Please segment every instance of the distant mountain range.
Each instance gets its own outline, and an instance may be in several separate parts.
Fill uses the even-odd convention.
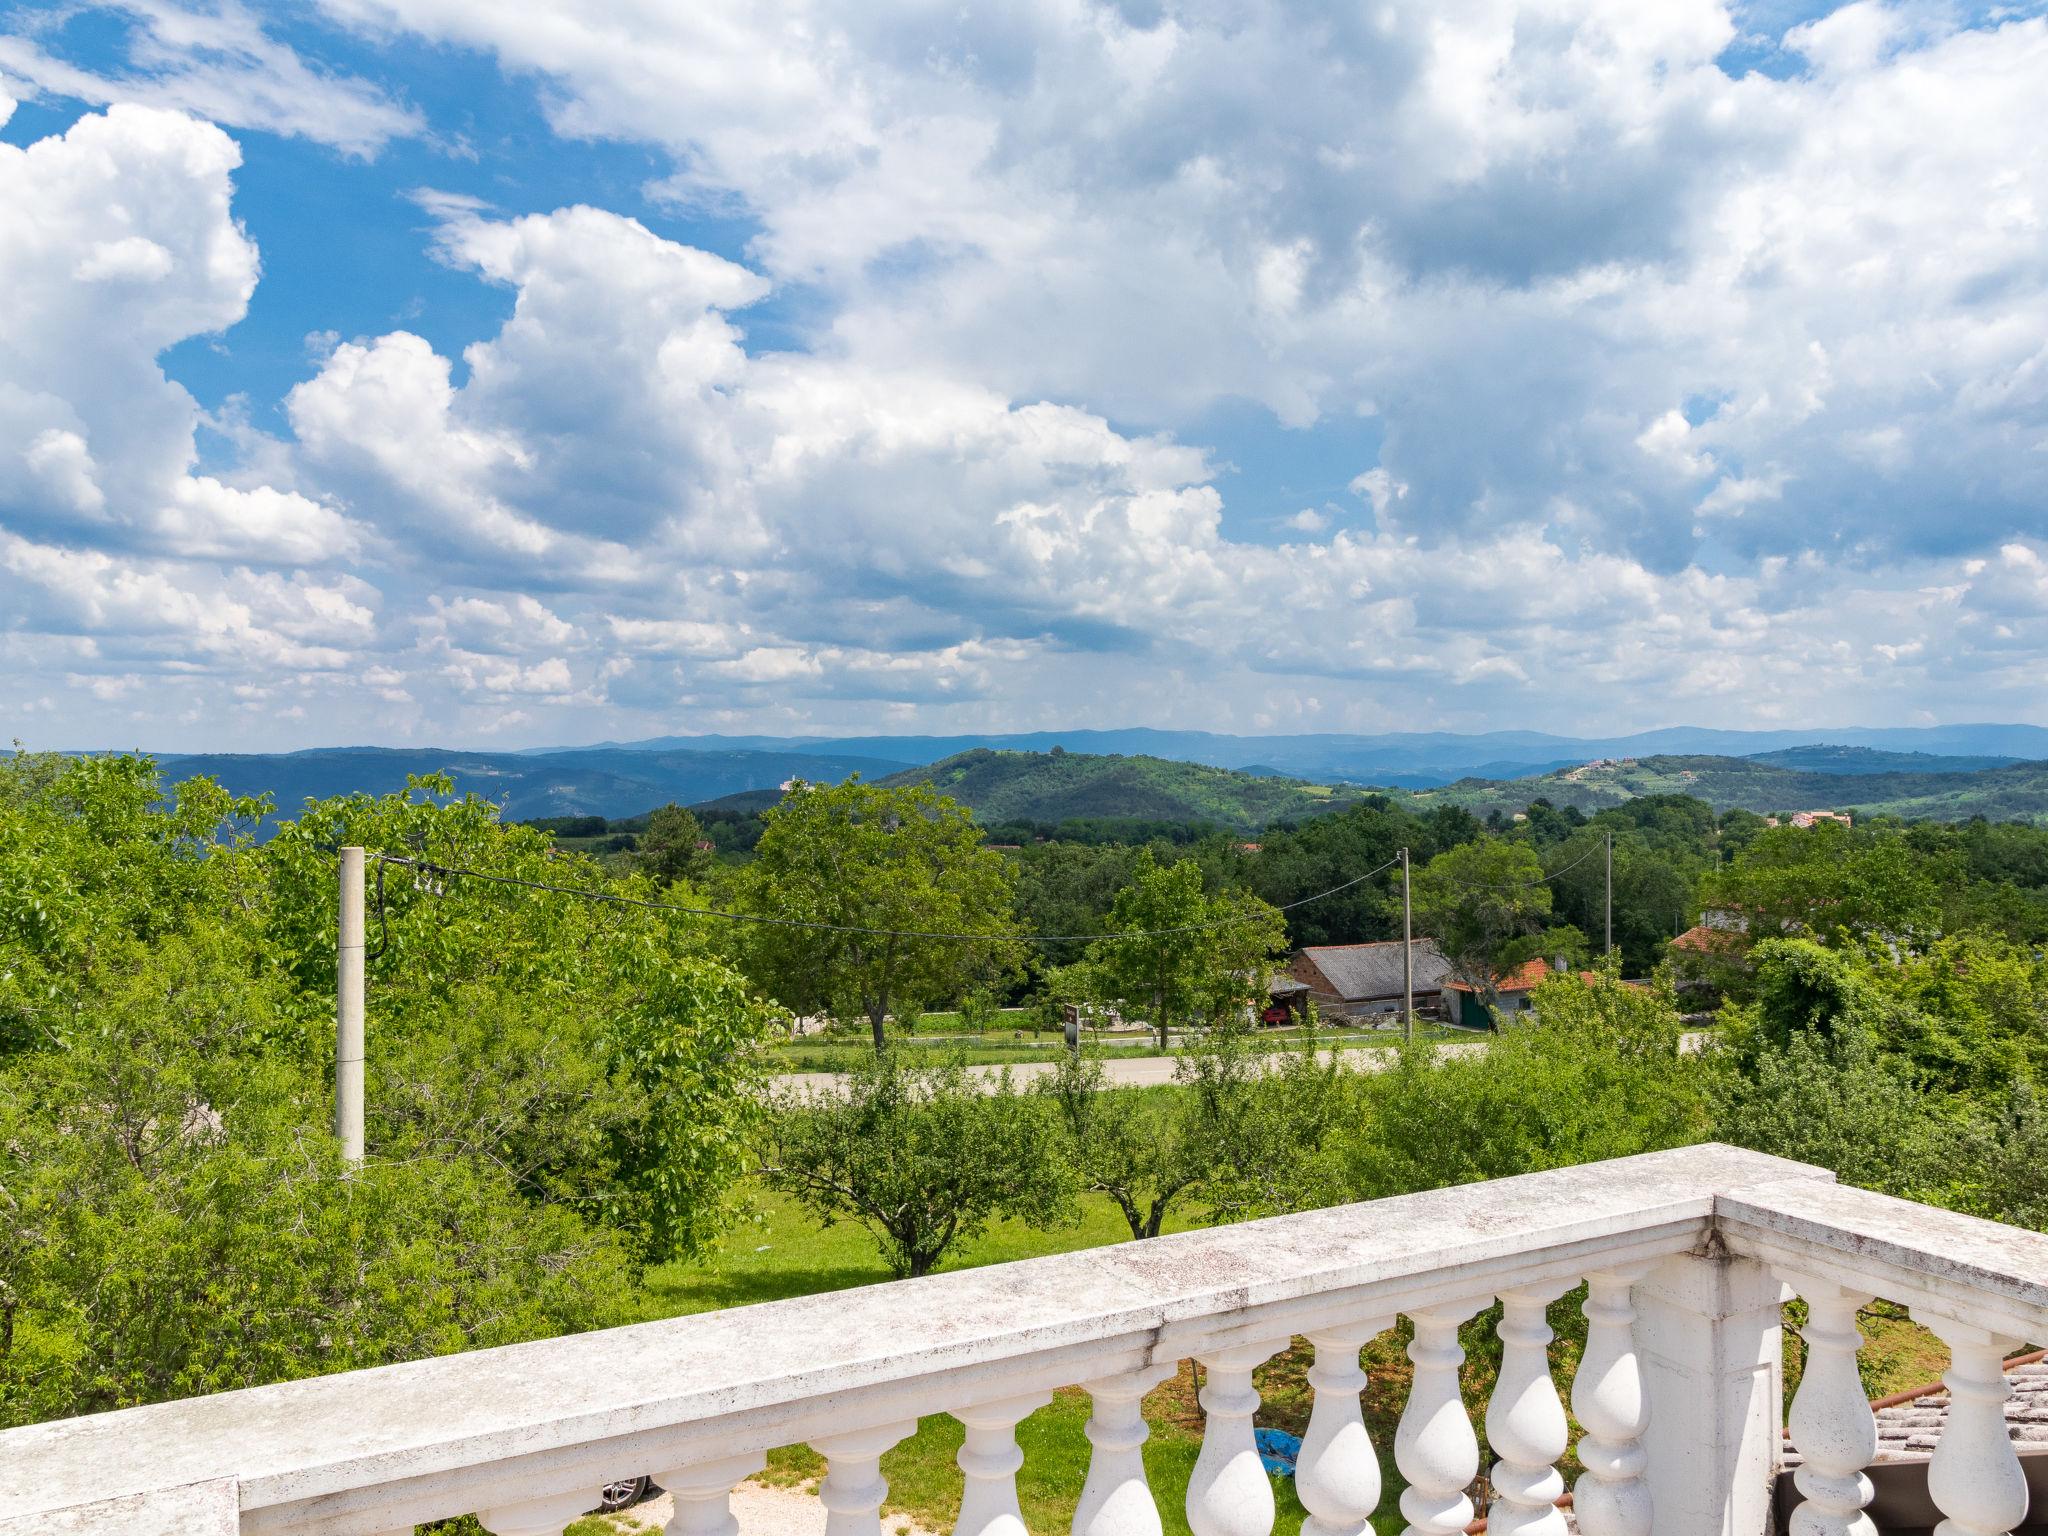
[[[1309,734],[1249,736],[1142,728],[928,736],[802,737],[740,736],[671,736],[584,749],[554,749],[545,755],[559,756],[571,750],[694,752],[748,751],[853,754],[921,766],[977,748],[1047,753],[1056,744],[1073,753],[1141,755],[1322,781],[1416,788],[1442,786],[1463,778],[1507,779],[1540,774],[1598,758],[1691,755],[1742,757],[1801,748],[1857,748],[1975,759],[2048,759],[2048,728],[2033,725],[1979,724],[1929,727],[1733,730],[1675,727],[1617,737],[1579,738],[1513,730],[1466,735],[1444,732],[1363,735]]]
[[[237,793],[270,793],[285,817],[311,796],[398,790],[410,773],[447,772],[460,787],[497,801],[513,820],[562,815],[632,816],[669,801],[692,804],[738,796],[759,805],[791,776],[833,782],[855,773],[876,780],[949,762],[950,789],[988,819],[1061,820],[1078,815],[1204,820],[1240,827],[1347,803],[1361,785],[1442,793],[1421,798],[1516,810],[1539,793],[1560,804],[1604,805],[1629,794],[1681,790],[1717,804],[1769,809],[1859,806],[1919,815],[2048,815],[2048,728],[2013,725],[1734,733],[1681,727],[1611,740],[1524,733],[1248,737],[1148,730],[1051,732],[979,737],[681,737],[548,751],[479,752],[433,748],[335,748],[280,754],[168,754],[159,758],[168,779],[207,773]],[[1582,768],[1597,759],[1635,759],[1625,770]],[[1069,761],[1048,769],[1055,745]]]

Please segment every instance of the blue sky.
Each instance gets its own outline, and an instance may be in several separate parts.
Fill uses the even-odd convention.
[[[2048,621],[2048,28],[2039,6],[1486,0],[1350,9],[1251,4],[623,6],[338,0],[275,8],[144,1],[0,9],[0,493],[0,724],[34,745],[280,748],[350,741],[553,742],[705,730],[958,730],[1145,723],[1248,731],[2046,720],[2038,682]]]

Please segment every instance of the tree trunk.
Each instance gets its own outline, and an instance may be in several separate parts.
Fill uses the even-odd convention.
[[[1156,1234],[1145,1230],[1145,1224],[1134,1202],[1126,1192],[1118,1190],[1108,1191],[1121,1210],[1134,1239],[1141,1239]]]
[[[1146,1238],[1155,1238],[1160,1235],[1163,1219],[1168,1207],[1170,1196],[1163,1196],[1154,1200],[1151,1206],[1145,1231],[1141,1235]]]
[[[1157,1031],[1159,1048],[1163,1052],[1169,1050],[1168,1023],[1166,1016],[1163,991],[1155,991],[1155,1026]]]
[[[869,1004],[867,1010],[871,1024],[871,1029],[874,1047],[878,1054],[884,1050],[886,1045],[885,1032],[885,1023],[887,1012],[885,1000],[877,1000]]]

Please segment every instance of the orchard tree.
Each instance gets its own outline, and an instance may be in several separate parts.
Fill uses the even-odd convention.
[[[967,808],[923,785],[887,788],[853,779],[836,786],[799,785],[765,816],[766,825],[742,886],[749,909],[762,916],[829,926],[808,928],[763,923],[749,937],[748,963],[758,984],[798,1012],[865,1013],[878,1052],[886,1045],[885,1024],[892,1011],[930,1005],[961,992],[964,984],[990,985],[1015,967],[1013,947],[1000,942],[1013,933],[1012,868],[999,852],[982,847],[982,834]],[[932,932],[968,936],[933,940],[905,935]]]
[[[1034,1082],[1032,1090],[1057,1106],[1068,1158],[1081,1187],[1107,1195],[1120,1210],[1134,1239],[1158,1237],[1170,1207],[1214,1168],[1214,1149],[1202,1140],[1196,1098],[1186,1093],[1162,1094],[1142,1089],[1109,1086],[1102,1063],[1063,1051],[1055,1070]]]
[[[1526,845],[1495,837],[1448,849],[1414,874],[1412,900],[1416,931],[1433,939],[1455,975],[1479,993],[1490,1014],[1497,1005],[1503,971],[1517,942],[1546,928],[1553,902],[1537,854]]]
[[[898,1049],[885,1049],[861,1061],[846,1077],[843,1090],[779,1099],[770,1117],[763,1176],[770,1187],[791,1196],[826,1225],[849,1219],[869,1231],[890,1271],[898,1278],[928,1274],[959,1244],[975,1238],[994,1219],[1010,1216],[1044,1226],[1077,1220],[1069,1163],[1060,1155],[1053,1112],[1042,1097],[1014,1092],[1006,1072],[993,1087],[972,1081],[960,1058],[910,1063]]]
[[[1162,1050],[1169,1045],[1174,1022],[1210,1024],[1226,1019],[1246,1005],[1263,1003],[1271,960],[1285,948],[1286,932],[1281,912],[1246,892],[1205,893],[1201,868],[1192,858],[1161,866],[1147,849],[1134,863],[1131,880],[1117,895],[1107,921],[1113,936],[1094,943],[1089,956],[1107,1001],[1148,1009]]]

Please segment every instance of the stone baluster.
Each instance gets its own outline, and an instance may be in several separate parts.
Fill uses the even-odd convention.
[[[1141,1408],[1144,1395],[1176,1372],[1177,1365],[1152,1366],[1084,1384],[1092,1399],[1092,1412],[1085,1431],[1092,1447],[1090,1464],[1071,1525],[1072,1536],[1160,1536],[1162,1521],[1147,1479],[1141,1450],[1150,1433]]]
[[[1790,1536],[1876,1536],[1876,1527],[1864,1511],[1874,1491],[1865,1469],[1876,1456],[1877,1428],[1857,1370],[1857,1353],[1863,1341],[1856,1322],[1857,1310],[1873,1298],[1825,1280],[1790,1274],[1782,1276],[1807,1303],[1808,1321],[1801,1334],[1807,1348],[1802,1376],[1789,1415],[1790,1439],[1802,1459],[1793,1479],[1803,1501],[1793,1517]]]
[[[1396,1429],[1395,1461],[1409,1485],[1400,1498],[1400,1510],[1408,1522],[1403,1536],[1458,1536],[1473,1519],[1473,1505],[1466,1491],[1476,1476],[1479,1464],[1478,1443],[1462,1399],[1459,1371],[1464,1355],[1457,1341],[1457,1328],[1480,1309],[1480,1301],[1409,1312],[1415,1333],[1407,1351],[1414,1368],[1410,1395]]]
[[[1574,1486],[1574,1510],[1583,1536],[1651,1536],[1652,1502],[1643,1475],[1648,1458],[1640,1442],[1648,1420],[1643,1372],[1634,1337],[1635,1312],[1629,1291],[1640,1271],[1597,1273],[1587,1276],[1589,1294],[1583,1309],[1589,1323],[1587,1342],[1572,1388],[1572,1407],[1585,1431],[1578,1452],[1585,1471]]]
[[[495,1507],[476,1513],[477,1522],[493,1536],[560,1536],[565,1527],[595,1507],[602,1498],[602,1486]]]
[[[1503,1315],[1497,1329],[1503,1344],[1502,1366],[1485,1414],[1488,1439],[1498,1457],[1491,1476],[1495,1496],[1487,1511],[1489,1536],[1565,1536],[1567,1525],[1557,1503],[1565,1484],[1555,1464],[1568,1447],[1568,1428],[1563,1405],[1552,1377],[1546,1349],[1554,1336],[1547,1322],[1547,1308],[1566,1288],[1502,1292]]]
[[[813,1440],[810,1446],[828,1460],[828,1473],[819,1485],[819,1497],[828,1512],[824,1536],[880,1536],[880,1509],[889,1488],[878,1465],[882,1454],[915,1431],[915,1421],[889,1424]]]
[[[672,1469],[658,1474],[654,1480],[672,1495],[675,1511],[665,1528],[669,1536],[737,1536],[738,1524],[729,1507],[732,1487],[760,1470],[766,1462],[763,1453],[755,1451]]]
[[[1296,1492],[1308,1515],[1301,1525],[1302,1536],[1366,1536],[1370,1516],[1382,1496],[1379,1462],[1362,1419],[1360,1396],[1367,1379],[1358,1361],[1363,1344],[1391,1324],[1391,1319],[1329,1328],[1308,1336],[1316,1354],[1307,1378],[1314,1391],[1312,1411],[1297,1459]]]
[[[1208,1375],[1199,1399],[1205,1413],[1205,1433],[1186,1493],[1186,1516],[1193,1536],[1269,1536],[1277,1514],[1273,1492],[1256,1447],[1252,1418],[1260,1399],[1252,1383],[1252,1371],[1286,1345],[1283,1340],[1229,1348],[1199,1358]]]
[[[1928,1471],[1929,1496],[1946,1518],[1935,1528],[1935,1536],[2006,1536],[2026,1515],[2030,1496],[2005,1418],[2005,1404],[2011,1390],[2003,1369],[2004,1357],[2020,1342],[2017,1338],[1915,1309],[1915,1319],[1931,1329],[1949,1346],[1952,1361],[1944,1377],[1950,1393],[1950,1409]]]
[[[1017,1423],[1052,1400],[1049,1393],[1039,1393],[971,1405],[952,1411],[967,1429],[957,1460],[965,1477],[963,1500],[953,1536],[1027,1536],[1016,1489],[1015,1475],[1025,1459],[1014,1434]]]

